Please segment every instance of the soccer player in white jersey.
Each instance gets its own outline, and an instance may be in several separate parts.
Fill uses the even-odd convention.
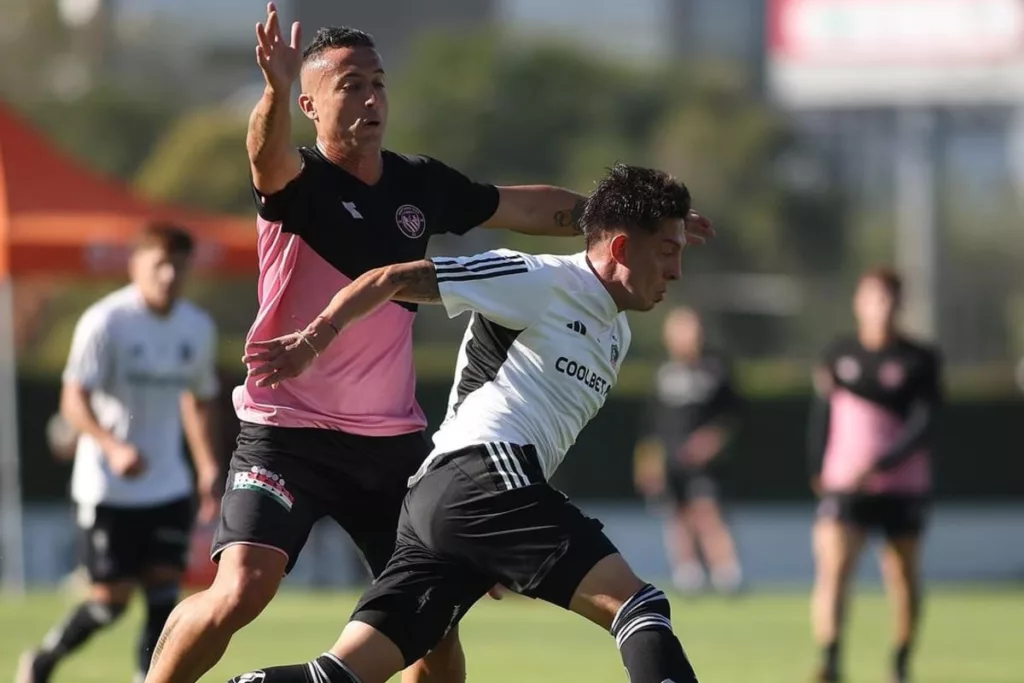
[[[88,308],[77,323],[63,380],[61,414],[79,434],[71,483],[84,562],[90,581],[88,597],[48,634],[39,648],[21,658],[17,683],[47,683],[58,663],[81,646],[95,633],[114,622],[124,611],[135,587],[143,589],[147,615],[138,644],[137,678],[143,678],[164,623],[176,603],[189,546],[190,531],[196,515],[193,474],[184,457],[181,438],[183,425],[195,465],[200,520],[215,519],[220,475],[213,435],[213,402],[220,388],[215,371],[216,328],[208,313],[179,297],[193,252],[193,240],[187,231],[172,225],[156,224],[144,228],[130,257],[130,284],[108,295]]]
[[[363,596],[333,649],[305,664],[268,668],[233,679],[269,683],[382,683],[435,647],[476,601],[495,585],[575,611],[613,634],[631,683],[694,683],[697,677],[671,627],[669,602],[662,591],[639,579],[603,532],[601,523],[586,516],[547,482],[580,432],[603,405],[631,342],[625,310],[648,311],[664,298],[669,283],[679,278],[690,196],[685,186],[660,171],[620,165],[613,168],[587,200],[581,220],[587,251],[569,256],[534,256],[501,249],[470,257],[423,260],[371,270],[340,291],[325,310],[305,330],[260,344],[245,357],[261,385],[275,387],[312,365],[340,330],[390,300],[443,304],[451,317],[469,311],[472,315],[459,353],[447,417],[433,438],[434,449],[411,481],[400,519],[396,549],[382,575]]]

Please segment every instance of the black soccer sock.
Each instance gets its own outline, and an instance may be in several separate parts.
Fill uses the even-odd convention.
[[[88,601],[78,606],[67,618],[52,629],[45,638],[35,659],[34,666],[34,676],[37,683],[42,683],[46,681],[59,661],[85,643],[94,633],[111,624],[124,612],[126,605],[106,605],[98,602]]]
[[[358,677],[337,657],[328,651],[312,661],[302,664],[272,667],[243,674],[234,678],[230,679],[228,683],[361,683]]]
[[[648,583],[622,605],[613,622],[611,632],[615,639],[631,683],[662,683],[667,680],[676,683],[697,683],[696,675],[678,640],[672,631],[670,605],[664,593]]]
[[[139,639],[138,648],[138,672],[144,674],[148,673],[153,652],[168,618],[175,607],[181,590],[176,582],[165,585],[150,587],[146,589],[146,620]]]
[[[822,677],[827,681],[838,681],[839,677],[839,656],[840,646],[838,641],[835,641],[822,648],[822,670],[821,668]]]
[[[911,650],[910,644],[901,644],[895,649],[893,657],[893,671],[895,679],[901,683],[907,680]]]

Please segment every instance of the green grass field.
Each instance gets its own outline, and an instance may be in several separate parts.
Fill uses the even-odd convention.
[[[687,599],[673,595],[674,623],[704,683],[799,683],[806,681],[816,654],[809,642],[807,596],[801,592],[753,594],[733,600],[714,598]],[[485,598],[466,618],[462,631],[469,658],[469,680],[483,683],[561,681],[626,682],[612,639],[597,628],[555,608],[525,600],[507,598],[499,603]],[[925,611],[925,624],[915,672],[917,683],[1019,683],[1024,680],[1024,589],[944,587],[931,589]],[[305,661],[330,646],[353,605],[354,594],[284,592],[262,617],[235,638],[226,657],[204,680],[225,681],[231,676],[260,666]],[[880,593],[865,589],[855,596],[846,653],[848,683],[883,683],[889,648],[888,610]],[[131,680],[134,644],[140,611],[135,604],[130,614],[113,629],[100,635],[56,673],[54,683],[127,683]],[[70,597],[56,592],[32,594],[25,602],[0,601],[0,670],[13,674],[19,652],[35,643],[70,604]]]

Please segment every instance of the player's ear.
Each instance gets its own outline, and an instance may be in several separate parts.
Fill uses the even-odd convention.
[[[312,97],[305,93],[299,94],[298,102],[301,112],[309,119],[315,121],[317,118],[316,108]]]
[[[624,266],[627,264],[627,256],[628,238],[624,233],[619,233],[612,238],[610,244],[610,250],[613,260],[617,263]]]

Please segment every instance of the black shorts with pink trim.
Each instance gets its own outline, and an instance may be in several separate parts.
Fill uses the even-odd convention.
[[[372,577],[381,574],[394,549],[399,516],[409,480],[429,453],[429,443],[422,432],[390,437],[369,437],[333,430],[309,428],[283,428],[242,422],[230,466],[221,507],[221,517],[211,550],[215,563],[223,550],[231,545],[244,544],[274,548],[288,557],[286,572],[291,570],[315,523],[324,517],[331,517],[347,532],[360,551]]]

